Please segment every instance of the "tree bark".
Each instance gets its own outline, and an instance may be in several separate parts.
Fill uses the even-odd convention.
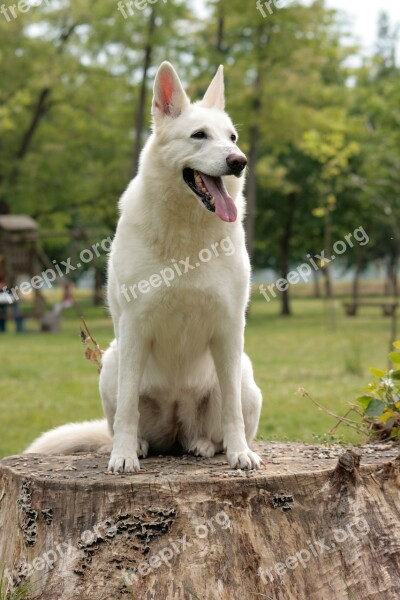
[[[10,581],[28,587],[31,599],[96,600],[122,599],[151,600],[222,600],[268,598],[276,600],[396,600],[400,594],[400,460],[396,448],[387,444],[363,447],[361,455],[342,448],[299,444],[259,443],[254,446],[266,462],[259,472],[230,471],[223,456],[206,459],[191,457],[153,457],[141,461],[142,471],[133,475],[107,475],[107,456],[99,454],[52,457],[29,455],[6,458],[0,464],[0,564],[6,566],[2,586]]]

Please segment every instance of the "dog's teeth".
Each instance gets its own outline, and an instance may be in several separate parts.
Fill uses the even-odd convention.
[[[216,202],[215,198],[212,196],[210,200],[211,205],[214,206],[215,206],[215,202]]]
[[[214,205],[215,204],[215,200],[210,193],[204,184],[203,180],[198,172],[194,172],[194,180],[197,188],[206,195],[207,199]]]

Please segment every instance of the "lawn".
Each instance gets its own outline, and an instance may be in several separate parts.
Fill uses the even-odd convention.
[[[257,380],[263,392],[264,403],[259,433],[261,439],[315,441],[315,435],[324,435],[333,424],[332,419],[318,410],[310,400],[297,394],[298,387],[303,387],[320,402],[338,413],[342,413],[369,379],[368,366],[385,367],[389,341],[390,320],[383,318],[376,309],[364,309],[357,318],[344,317],[341,302],[337,301],[337,331],[330,331],[325,318],[324,303],[319,300],[300,298],[293,301],[294,317],[281,319],[277,314],[279,308],[276,301],[268,303],[259,295],[254,295],[246,333],[246,349],[253,361]],[[61,334],[43,334],[35,332],[17,335],[10,326],[8,333],[0,337],[0,457],[19,452],[41,432],[62,423],[100,417],[102,413],[97,387],[98,376],[96,366],[84,360],[79,334],[79,316],[72,308],[64,320]],[[111,322],[104,309],[91,307],[88,301],[82,301],[80,307],[94,336],[103,348],[113,337]],[[359,439],[351,430],[340,429],[345,441],[355,441]],[[38,328],[34,322],[28,322],[28,328]]]

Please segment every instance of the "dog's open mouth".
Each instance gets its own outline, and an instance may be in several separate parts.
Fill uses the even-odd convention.
[[[185,182],[189,187],[201,200],[204,206],[211,212],[215,212],[220,219],[227,222],[232,222],[236,220],[237,216],[237,209],[233,200],[229,194],[221,177],[214,177],[190,168],[183,169],[183,178]]]

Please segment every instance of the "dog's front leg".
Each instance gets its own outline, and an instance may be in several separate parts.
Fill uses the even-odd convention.
[[[114,422],[114,432],[113,447],[108,467],[110,472],[136,472],[140,469],[137,451],[139,415],[139,395],[140,383],[148,356],[150,345],[141,335],[140,328],[136,327],[134,321],[125,314],[120,318],[119,327],[120,334],[117,341],[118,347],[118,391],[116,412]]]
[[[246,440],[241,398],[241,382],[242,370],[241,365],[244,342],[243,335],[235,332],[237,324],[231,324],[230,328],[233,333],[225,331],[218,332],[214,337],[211,344],[211,351],[214,361],[221,390],[222,400],[222,425],[224,446],[229,464],[232,468],[253,469],[259,469],[261,460],[258,455],[249,448]]]

